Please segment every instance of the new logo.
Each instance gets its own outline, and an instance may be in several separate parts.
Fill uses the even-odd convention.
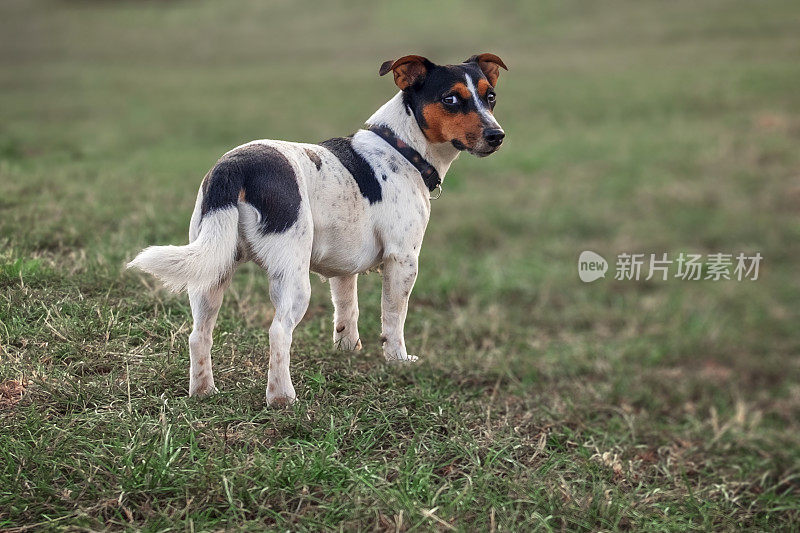
[[[579,257],[578,264],[578,274],[582,282],[591,282],[604,277],[608,269],[608,263],[602,256],[592,251],[582,251]]]

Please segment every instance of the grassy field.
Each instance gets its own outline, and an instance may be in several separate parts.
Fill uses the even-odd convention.
[[[545,2],[339,2],[301,6],[293,2],[140,2],[5,0],[0,8],[0,529],[57,528],[115,529],[448,530],[797,530],[800,522],[800,253],[800,7],[795,1]],[[409,351],[422,357],[412,368],[386,367],[379,347],[380,276],[360,278],[362,353],[334,351],[328,286],[314,276],[311,307],[295,334],[292,370],[299,401],[288,410],[265,407],[269,306],[265,275],[252,265],[240,270],[222,308],[212,351],[220,395],[201,401],[187,399],[189,310],[186,296],[167,293],[152,279],[124,271],[123,264],[146,244],[184,243],[198,183],[221,152],[256,137],[316,141],[354,131],[394,90],[390,80],[376,76],[381,61],[411,52],[449,63],[488,50],[501,56],[511,69],[501,76],[496,114],[509,136],[501,153],[481,161],[463,155],[448,175],[442,199],[434,203],[406,329]],[[582,250],[594,250],[612,261],[619,252],[762,253],[764,259],[758,281],[579,281],[575,264]]]

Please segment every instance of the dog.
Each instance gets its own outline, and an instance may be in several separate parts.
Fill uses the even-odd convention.
[[[154,275],[173,291],[188,290],[194,326],[189,338],[190,360],[189,396],[203,396],[216,391],[211,364],[212,333],[225,290],[239,264],[252,260],[266,270],[269,281],[269,295],[276,311],[269,330],[269,365],[266,398],[270,406],[286,406],[296,399],[289,368],[292,333],[306,312],[310,296],[310,270],[329,279],[334,310],[333,342],[342,350],[359,350],[362,346],[358,330],[357,275],[382,266],[382,342],[384,358],[390,362],[415,362],[418,357],[408,354],[403,334],[410,294],[418,273],[418,259],[430,212],[432,192],[441,193],[441,184],[452,162],[463,150],[482,158],[499,150],[505,134],[493,114],[499,70],[508,68],[498,56],[484,52],[456,65],[438,65],[417,54],[382,63],[378,74],[392,73],[399,92],[368,119],[365,127],[350,136],[312,144],[260,139],[240,146],[224,154],[202,180],[190,222],[188,246],[150,246],[139,253],[128,265]]]

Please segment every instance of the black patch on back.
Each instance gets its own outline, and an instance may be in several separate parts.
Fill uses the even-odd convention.
[[[297,221],[301,199],[294,169],[283,154],[273,147],[262,145],[248,145],[223,156],[212,169],[204,182],[204,195],[201,207],[202,215],[214,210],[235,206],[239,200],[239,195],[243,191],[245,201],[257,209],[261,217],[260,230],[263,234],[284,232]]]
[[[380,183],[376,177],[373,169],[362,156],[355,151],[352,146],[352,136],[344,138],[333,138],[322,142],[320,145],[332,152],[355,179],[362,195],[372,204],[382,200],[382,192]]]

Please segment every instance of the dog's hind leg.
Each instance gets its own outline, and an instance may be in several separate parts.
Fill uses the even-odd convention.
[[[270,354],[266,397],[269,406],[285,406],[291,404],[296,397],[290,374],[290,352],[294,330],[306,312],[309,302],[311,292],[309,267],[311,242],[298,241],[283,235],[267,238],[281,245],[272,247],[274,253],[263,261],[269,275],[269,294],[275,310],[275,314],[269,330],[269,346]]]
[[[359,313],[357,295],[357,274],[330,278],[331,295],[334,306],[334,330],[333,339],[336,347],[345,350],[360,350],[362,346],[358,331],[358,319]]]
[[[216,287],[209,289],[202,289],[189,287],[189,295],[193,318],[193,330],[189,337],[190,359],[190,374],[189,395],[201,397],[216,392],[214,381],[210,353],[212,345],[212,334],[223,298],[223,294],[230,282],[230,275]]]
[[[269,331],[269,348],[270,354],[266,398],[269,406],[283,406],[291,404],[296,397],[290,374],[290,354],[293,332],[307,310],[311,293],[310,276],[310,263],[313,235],[311,213],[307,203],[300,206],[297,221],[284,232],[263,232],[256,211],[247,204],[241,204],[240,208],[245,236],[253,259],[268,272],[269,284],[269,293],[275,312]]]
[[[270,355],[266,398],[269,406],[284,406],[292,403],[296,397],[290,374],[290,354],[293,332],[307,310],[311,292],[309,276],[308,262],[303,265],[296,265],[290,269],[270,272],[270,297],[275,309],[275,315],[269,330],[269,343]]]
[[[212,336],[220,307],[222,303],[224,292],[229,285],[232,278],[233,271],[228,276],[221,280],[219,284],[209,289],[205,289],[189,284],[188,291],[193,320],[193,329],[189,338],[190,360],[190,374],[189,395],[201,397],[216,392],[213,375],[212,364],[210,353],[213,341]],[[203,198],[203,188],[201,187],[198,193],[196,204],[190,222],[189,238],[190,242],[195,242],[200,232],[201,216],[201,206]],[[233,270],[237,267],[235,263]]]

